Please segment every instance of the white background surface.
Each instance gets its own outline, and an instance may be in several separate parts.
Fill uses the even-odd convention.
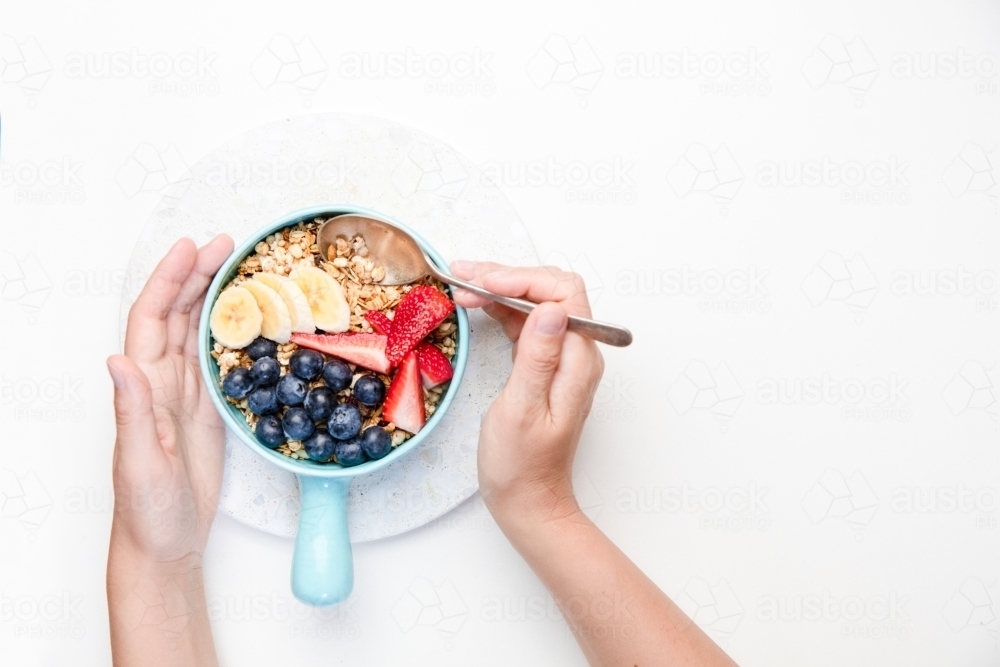
[[[104,357],[118,349],[118,282],[140,229],[159,197],[157,174],[138,185],[120,174],[152,148],[164,156],[163,184],[176,177],[175,156],[190,165],[228,137],[277,118],[320,110],[382,115],[438,136],[483,168],[510,167],[500,186],[523,217],[542,258],[571,262],[588,277],[599,317],[632,326],[637,342],[630,350],[607,350],[607,373],[578,458],[578,487],[596,521],[656,582],[696,616],[742,665],[997,665],[998,565],[998,265],[999,11],[996,3],[695,3],[663,9],[633,4],[415,5],[244,3],[225,9],[179,1],[154,12],[123,3],[6,6],[0,31],[22,47],[3,42],[2,139],[3,301],[0,563],[0,639],[5,665],[106,664],[109,660],[103,573],[109,522],[113,423]],[[356,548],[356,595],[339,614],[316,614],[288,604],[291,543],[220,518],[206,552],[206,583],[223,664],[583,664],[582,655],[542,589],[475,499],[430,527]],[[208,67],[160,79],[131,64],[122,77],[75,70],[75,62],[133,50],[183,63],[203,52]],[[436,78],[419,71],[352,76],[350,65],[409,50],[435,66],[433,54],[480,56],[480,71],[457,70]],[[685,69],[629,78],[620,63],[685,52],[695,60]],[[699,277],[687,290],[629,294],[630,276],[645,280],[686,269]],[[299,79],[264,50],[290,37],[311,76]],[[787,179],[768,186],[768,173],[833,164],[815,184]],[[684,155],[730,184],[710,194],[713,174],[685,178]],[[828,390],[817,399],[789,389],[825,377]],[[595,166],[595,178],[570,186],[557,174]],[[519,181],[516,171],[545,166],[538,181]],[[938,280],[949,273],[963,273],[966,290]],[[760,65],[751,75],[737,66],[752,52]],[[770,385],[789,390],[773,404],[766,399]],[[715,273],[729,277],[729,288],[714,293]],[[969,58],[961,69],[950,68],[948,54]],[[753,291],[739,279],[752,272],[759,278]],[[734,67],[713,78],[720,59]],[[601,177],[618,162],[619,179]],[[699,160],[699,143],[716,161]],[[859,164],[869,177],[852,181]]]

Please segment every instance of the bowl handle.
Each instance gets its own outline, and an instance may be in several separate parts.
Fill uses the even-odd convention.
[[[295,542],[292,571],[292,591],[296,598],[311,606],[331,606],[342,602],[350,596],[353,586],[353,559],[347,519],[347,501],[351,478],[326,478],[298,474],[301,505],[298,530]]]

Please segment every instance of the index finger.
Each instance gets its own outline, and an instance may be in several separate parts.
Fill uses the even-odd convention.
[[[524,267],[506,268],[483,275],[480,282],[484,288],[499,295],[522,298],[535,303],[550,302],[560,303],[569,314],[590,318],[592,314],[585,283],[578,274],[567,272],[556,267],[543,266],[539,267]]]
[[[197,248],[191,239],[181,238],[168,252],[155,268],[129,312],[125,343],[125,354],[136,361],[154,361],[164,355],[167,339],[167,318],[184,282],[190,274],[197,257]]]

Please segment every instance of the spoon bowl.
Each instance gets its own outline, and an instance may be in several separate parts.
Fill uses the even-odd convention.
[[[331,218],[321,225],[317,233],[317,244],[320,255],[331,260],[330,247],[334,247],[338,236],[349,240],[358,234],[365,239],[369,259],[385,269],[385,277],[378,283],[385,285],[409,284],[429,275],[444,283],[461,288],[526,314],[531,312],[537,304],[521,299],[495,294],[479,286],[456,278],[439,269],[427,256],[422,248],[407,231],[389,222],[365,215],[349,214]],[[570,314],[568,321],[569,329],[598,341],[620,347],[629,346],[633,339],[631,332],[623,327]]]

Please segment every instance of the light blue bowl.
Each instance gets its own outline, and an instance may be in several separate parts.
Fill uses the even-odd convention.
[[[293,561],[291,582],[293,594],[305,603],[315,606],[335,605],[347,599],[353,588],[353,560],[347,520],[347,501],[351,479],[376,471],[407,455],[423,442],[440,422],[456,395],[467,364],[469,341],[469,324],[466,310],[456,307],[458,329],[453,379],[436,410],[421,430],[382,459],[351,467],[291,459],[260,444],[239,410],[227,401],[221,393],[218,364],[211,355],[212,344],[209,322],[210,311],[221,290],[236,274],[239,263],[252,253],[256,244],[276,231],[302,221],[342,214],[355,214],[369,216],[400,227],[412,235],[441,270],[447,271],[447,262],[420,236],[400,222],[377,212],[356,206],[335,204],[298,210],[271,223],[240,245],[220,269],[209,288],[201,315],[199,333],[201,370],[213,400],[227,427],[260,456],[277,465],[296,474],[299,483],[301,508]]]

